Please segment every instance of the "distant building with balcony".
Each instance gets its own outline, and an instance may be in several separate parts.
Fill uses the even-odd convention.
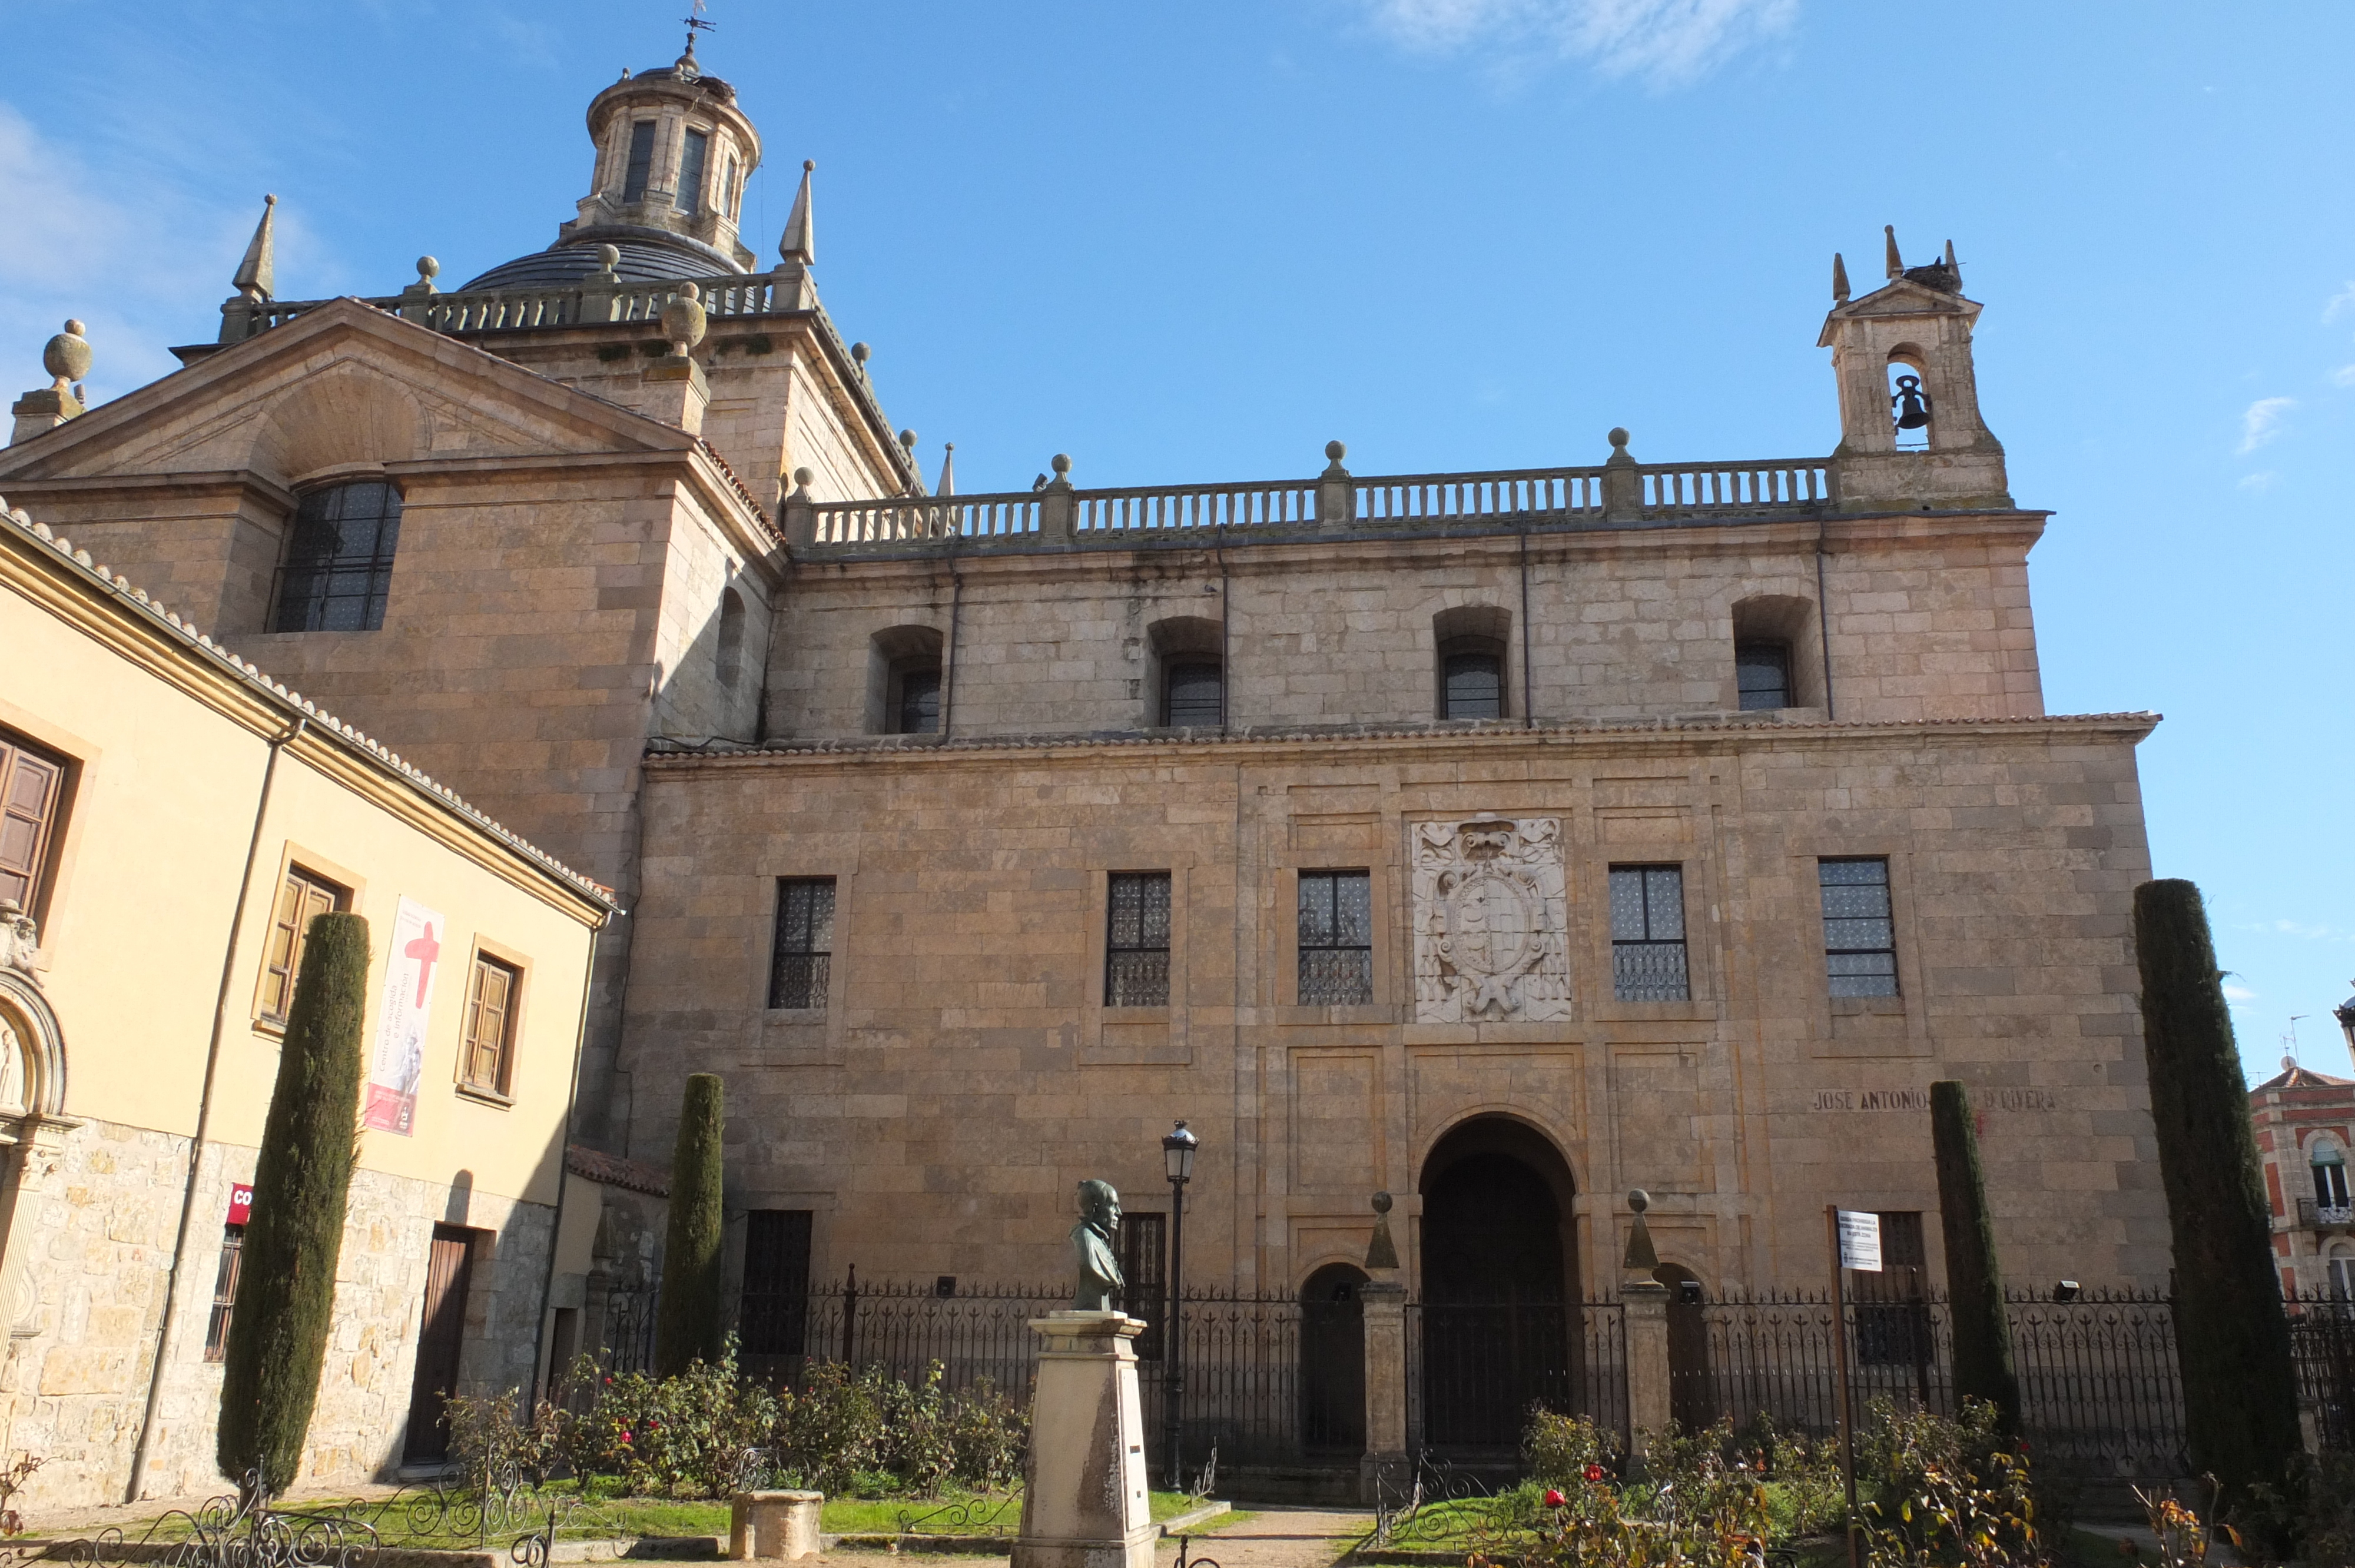
[[[2286,1293],[2325,1293],[2355,1300],[2355,1199],[2351,1199],[2347,1151],[2355,1147],[2355,1081],[2315,1072],[2285,1056],[2281,1073],[2250,1090],[2251,1111],[2274,1223],[2274,1242]]]

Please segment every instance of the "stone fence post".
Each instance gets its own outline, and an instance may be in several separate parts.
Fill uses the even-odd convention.
[[[1394,1496],[1412,1468],[1408,1447],[1404,1308],[1407,1287],[1393,1278],[1376,1277],[1359,1287],[1363,1325],[1365,1423],[1365,1450],[1360,1460],[1359,1501],[1370,1507],[1379,1501],[1385,1483]]]
[[[1624,428],[1614,428],[1608,435],[1613,450],[1604,464],[1602,483],[1604,517],[1607,522],[1632,522],[1639,520],[1643,507],[1643,482],[1639,465],[1627,450],[1629,432]]]
[[[809,487],[815,477],[813,471],[805,466],[793,471],[792,480],[795,488],[785,496],[782,507],[782,529],[789,550],[806,547],[815,542],[815,524],[814,503]]]
[[[1630,1279],[1621,1285],[1625,1336],[1630,1460],[1634,1474],[1642,1474],[1649,1438],[1667,1432],[1672,1414],[1667,1309],[1670,1287],[1656,1281]]]
[[[1333,440],[1326,445],[1328,465],[1319,477],[1316,508],[1316,520],[1320,528],[1327,530],[1348,527],[1356,520],[1354,481],[1342,463],[1347,449],[1343,442]]]
[[[1076,506],[1074,491],[1069,478],[1071,461],[1068,455],[1058,453],[1051,461],[1054,477],[1040,492],[1039,518],[1039,535],[1042,541],[1056,544],[1071,544],[1075,536]]]

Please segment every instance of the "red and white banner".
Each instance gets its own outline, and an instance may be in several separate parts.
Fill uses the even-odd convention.
[[[253,1199],[253,1187],[249,1183],[236,1183],[231,1186],[226,1221],[226,1224],[241,1226],[250,1224]]]
[[[433,986],[440,969],[446,923],[442,916],[403,896],[398,906],[363,1120],[366,1127],[408,1136],[411,1135]]]

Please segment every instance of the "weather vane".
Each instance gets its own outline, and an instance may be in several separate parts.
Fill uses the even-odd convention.
[[[705,0],[691,0],[691,15],[683,20],[688,30],[688,46],[692,48],[695,34],[699,31],[716,30],[717,24],[704,18]]]

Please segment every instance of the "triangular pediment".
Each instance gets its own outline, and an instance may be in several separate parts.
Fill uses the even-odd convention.
[[[306,313],[0,453],[0,478],[75,479],[245,471],[283,483],[338,464],[688,450],[694,437],[355,300],[344,298]]]
[[[1819,346],[1829,345],[1834,322],[1868,318],[1916,317],[1926,315],[1959,315],[1974,321],[1984,306],[1955,293],[1947,292],[1901,276],[1871,292],[1835,305],[1827,318]]]

